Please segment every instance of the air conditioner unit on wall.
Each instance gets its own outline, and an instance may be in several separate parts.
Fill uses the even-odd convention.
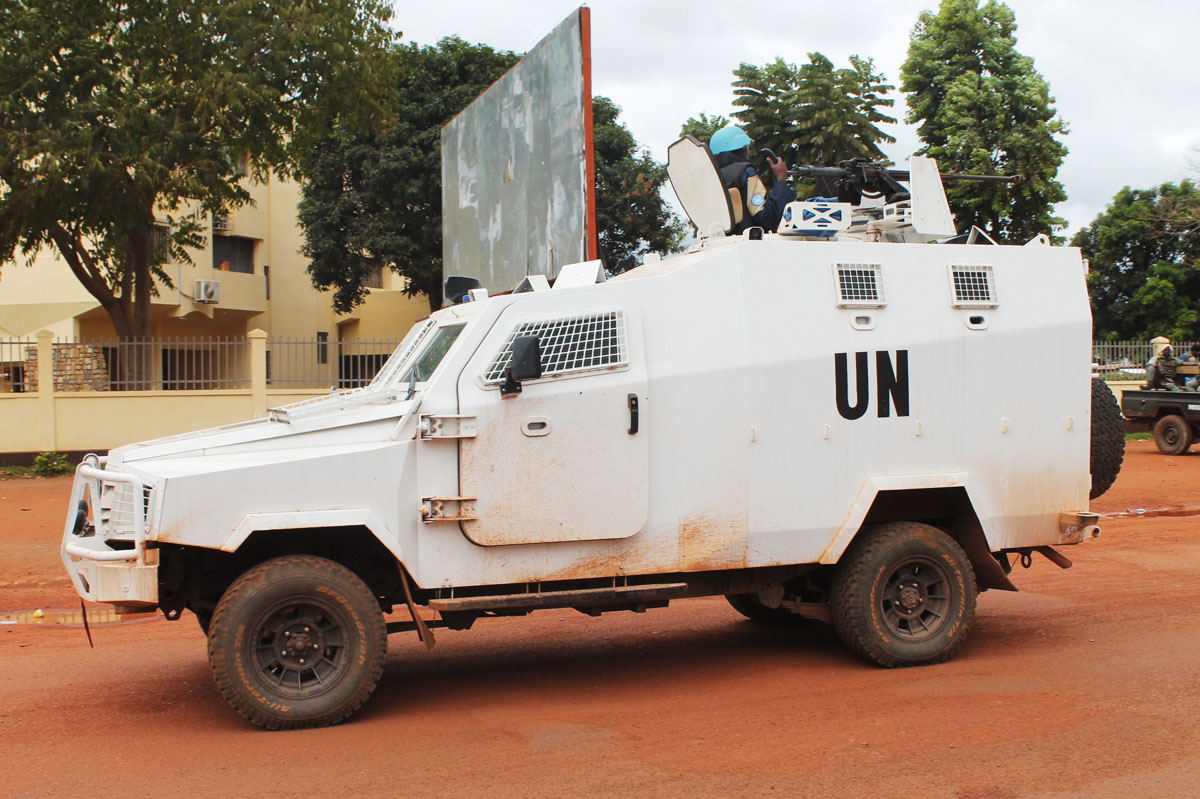
[[[220,300],[220,285],[219,281],[207,280],[195,280],[194,301],[198,303],[218,303]]]

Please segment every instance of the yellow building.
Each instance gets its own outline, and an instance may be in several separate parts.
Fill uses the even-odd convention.
[[[429,312],[424,296],[407,297],[401,292],[405,279],[386,270],[374,282],[369,298],[350,314],[338,315],[331,309],[331,295],[314,289],[306,270],[308,260],[301,254],[302,234],[296,215],[301,190],[297,183],[274,178],[247,186],[254,202],[224,217],[213,219],[205,248],[191,251],[192,264],[171,261],[164,267],[174,283],[173,289],[161,284],[153,303],[151,338],[157,341],[217,337],[243,338],[254,329],[266,331],[269,340],[287,339],[333,343],[367,339],[399,341],[414,321]],[[38,330],[49,329],[59,341],[89,342],[114,339],[114,330],[106,312],[82,286],[56,251],[47,249],[39,253],[31,267],[14,262],[0,267],[0,339],[31,338]]]

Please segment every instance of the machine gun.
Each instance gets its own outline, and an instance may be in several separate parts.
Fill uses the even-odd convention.
[[[789,177],[804,180],[815,180],[819,182],[817,195],[822,196],[836,196],[838,201],[860,206],[864,192],[883,196],[886,204],[909,199],[909,190],[900,183],[910,181],[909,170],[893,169],[881,163],[871,162],[863,158],[856,158],[840,162],[836,167],[813,166],[797,167],[788,170]],[[1018,184],[1022,181],[1021,176],[991,176],[954,173],[940,173],[942,183],[964,181]],[[774,159],[774,154],[764,150],[764,154]]]

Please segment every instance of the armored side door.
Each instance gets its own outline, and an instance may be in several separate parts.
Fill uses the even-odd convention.
[[[461,522],[465,535],[475,543],[487,546],[622,538],[634,535],[644,526],[648,511],[648,434],[641,424],[641,406],[648,401],[640,324],[617,290],[603,292],[604,302],[597,304],[595,293],[526,299],[507,307],[462,372],[458,382],[460,413],[475,419],[476,436],[460,439],[460,490],[463,497],[474,497],[475,519]],[[502,399],[501,388],[516,337],[537,335],[541,352],[542,378],[522,381],[520,393]]]

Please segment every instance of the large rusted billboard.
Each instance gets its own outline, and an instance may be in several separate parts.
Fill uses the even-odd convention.
[[[476,277],[491,293],[512,289],[527,275],[538,274],[554,278],[562,266],[596,257],[593,169],[592,160],[589,9],[579,8],[529,51],[520,62],[443,128],[441,137],[443,193],[443,274]]]

